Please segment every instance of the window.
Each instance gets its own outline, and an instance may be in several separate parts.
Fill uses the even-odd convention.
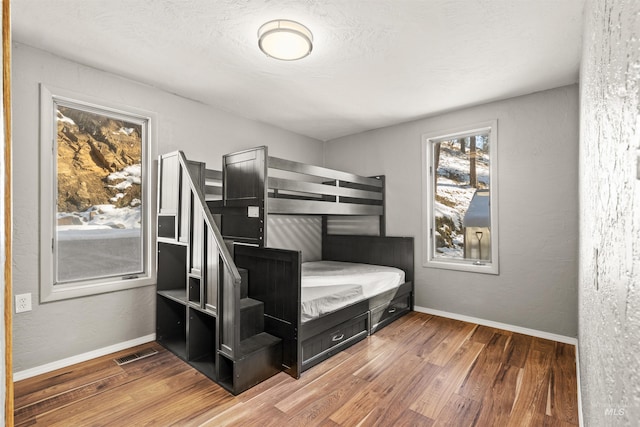
[[[59,90],[52,91],[42,85],[41,95],[41,301],[45,302],[154,284],[152,246],[150,164],[152,147],[151,136],[151,119],[149,114],[91,102],[84,97]]]
[[[448,132],[423,136],[423,197],[424,201],[423,220],[424,234],[423,266],[498,274],[497,165],[497,122],[493,121]]]

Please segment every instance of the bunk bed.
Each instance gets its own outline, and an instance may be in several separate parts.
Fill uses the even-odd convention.
[[[233,257],[236,266],[247,273],[249,297],[264,302],[264,331],[282,339],[282,369],[296,378],[305,370],[365,338],[413,309],[414,246],[411,237],[389,237],[385,235],[384,176],[366,177],[269,156],[267,146],[224,155],[223,160],[221,200],[207,202],[210,210],[221,222],[222,234],[227,241],[233,241]],[[301,250],[268,247],[271,215],[320,217],[321,259],[307,260]]]
[[[413,238],[385,236],[384,215],[384,177],[363,177],[268,156],[266,146],[224,156],[222,171],[209,170],[204,163],[188,160],[180,151],[161,155],[158,160],[156,341],[232,393],[238,394],[283,370],[296,378],[305,370],[352,345],[411,310],[413,306]],[[313,232],[303,226],[300,239],[273,239],[279,234],[292,235],[301,219],[312,218]],[[293,225],[275,226],[281,218],[294,218]],[[308,240],[314,241],[311,249],[305,245]]]

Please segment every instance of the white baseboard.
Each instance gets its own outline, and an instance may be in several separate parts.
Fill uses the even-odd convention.
[[[541,338],[555,341],[573,345],[577,347],[577,338],[565,336],[537,330],[488,320],[479,318],[427,308],[423,307],[415,306],[413,310],[420,312],[467,322],[500,329]]]
[[[116,352],[139,345],[154,341],[156,337],[155,333],[141,337],[84,353],[36,367],[13,373],[13,380],[14,382],[26,379],[72,365]]]
[[[579,351],[579,347],[577,344],[575,349],[576,361],[576,368],[577,390],[577,402],[578,414],[579,426],[582,427],[584,426],[583,419],[582,404],[581,387],[580,372]]]

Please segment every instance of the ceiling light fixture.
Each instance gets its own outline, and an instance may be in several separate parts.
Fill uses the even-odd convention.
[[[309,29],[300,23],[294,21],[281,19],[267,22],[260,27],[258,31],[258,44],[261,50],[268,56],[276,59],[289,61],[303,58],[310,54],[312,50],[313,35]]]

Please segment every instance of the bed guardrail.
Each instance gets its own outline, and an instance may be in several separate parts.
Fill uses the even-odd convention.
[[[267,232],[265,219],[267,214],[306,215],[379,216],[382,224],[385,211],[384,202],[385,185],[383,176],[368,177],[276,157],[269,156],[267,147],[262,146],[223,156],[223,194],[224,206],[223,235],[240,242],[265,245]]]
[[[278,171],[295,174],[295,179],[275,177],[270,171],[267,182],[269,199],[268,204],[268,213],[281,214],[313,214],[336,215],[383,215],[383,180],[379,177],[364,177],[344,172],[275,157],[268,157],[268,168]]]

